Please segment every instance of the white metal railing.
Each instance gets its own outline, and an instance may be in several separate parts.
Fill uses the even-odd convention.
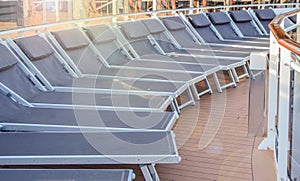
[[[295,10],[275,17],[270,26],[270,59],[269,68],[268,109],[268,134],[266,139],[261,143],[260,148],[264,150],[268,148],[274,150],[277,173],[277,180],[283,181],[288,180],[300,180],[300,119],[300,65],[297,57],[300,56],[300,44],[293,40],[291,38],[285,30],[292,30],[289,28],[284,27],[284,22],[288,20],[288,17],[296,15],[297,17],[297,24],[292,26],[294,27],[296,31],[300,24],[300,10]]]

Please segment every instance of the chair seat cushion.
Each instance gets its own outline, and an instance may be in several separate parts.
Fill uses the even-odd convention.
[[[242,11],[230,11],[230,14],[234,22],[238,23],[249,22],[252,20],[252,19],[248,12],[244,10],[240,10]]]
[[[162,20],[164,24],[167,28],[169,30],[174,31],[184,29],[187,27],[185,25],[176,21],[175,21],[168,19],[162,19]]]
[[[70,29],[66,30],[58,31],[56,32],[52,32],[52,33],[63,48],[63,49],[68,50],[76,49],[86,47],[90,44],[89,43],[85,36],[77,29]]]
[[[209,16],[211,20],[214,25],[219,25],[226,24],[230,23],[230,19],[229,18],[225,13],[221,12],[213,12],[215,13],[210,13]]]
[[[255,10],[256,16],[259,18],[257,19],[264,20],[271,20],[276,16],[273,10],[271,9],[258,9],[260,10]]]
[[[97,25],[86,28],[86,31],[90,38],[94,43],[105,43],[114,41],[116,38],[114,34],[107,25],[101,24],[103,25]]]
[[[150,32],[152,34],[156,34],[161,33],[165,31],[165,29],[161,23],[160,24],[159,20],[155,19],[145,19],[147,20],[142,20],[142,21],[147,28]]]
[[[197,28],[206,27],[211,25],[211,23],[204,14],[198,14],[194,15],[189,15],[188,17],[190,20],[193,26]]]
[[[55,52],[49,44],[45,39],[37,35],[33,35],[35,36],[31,36],[17,39],[14,40],[15,42],[26,55],[31,61],[42,59],[47,57],[53,54]]]
[[[130,22],[122,23],[119,24],[121,28],[121,29],[124,33],[128,39],[139,39],[147,37],[150,33],[147,29],[142,22],[138,21],[134,22]]]

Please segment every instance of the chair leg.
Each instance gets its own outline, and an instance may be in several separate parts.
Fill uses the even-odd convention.
[[[160,180],[158,176],[157,172],[154,166],[154,164],[140,164],[139,166],[141,170],[146,181],[158,181]]]
[[[220,82],[219,81],[216,73],[214,73],[213,76],[214,81],[217,89],[220,94],[222,91],[222,87],[221,89]]]

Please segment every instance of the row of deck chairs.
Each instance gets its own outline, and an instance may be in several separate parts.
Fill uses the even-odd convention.
[[[205,14],[183,15],[127,21],[109,25],[105,24],[80,26],[71,24],[63,30],[53,31],[46,29],[31,35],[5,39],[0,41],[0,131],[0,165],[88,165],[135,164],[139,165],[146,180],[159,180],[154,164],[165,164],[176,163],[180,161],[172,128],[183,108],[189,105],[194,105],[196,99],[205,94],[213,92],[210,80],[212,80],[219,93],[228,87],[235,87],[241,78],[249,76],[248,65],[250,52],[265,52],[268,48],[268,35],[257,26],[248,11],[233,11]],[[89,179],[112,180],[129,180],[135,178],[131,170],[74,170],[60,170],[61,179],[73,179],[78,176],[83,179],[87,174]],[[46,179],[60,171],[54,170],[36,170],[6,169],[1,171],[11,180],[25,176],[32,178]],[[261,10],[263,18],[269,17],[272,10]],[[253,34],[243,33],[242,29],[253,30]],[[228,73],[229,81],[224,79],[223,72]],[[238,76],[238,68],[244,71]]]

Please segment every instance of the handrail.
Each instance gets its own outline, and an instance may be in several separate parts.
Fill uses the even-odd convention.
[[[300,44],[289,37],[288,35],[281,26],[280,26],[284,19],[291,16],[296,15],[300,10],[295,10],[279,15],[278,15],[273,19],[269,25],[270,30],[273,34],[279,45],[280,45],[299,56],[300,56]]]
[[[184,8],[173,10],[164,10],[150,11],[134,13],[128,13],[111,15],[95,17],[82,19],[73,19],[73,20],[57,22],[45,24],[36,25],[13,29],[8,30],[0,31],[0,36],[7,35],[12,33],[16,33],[28,31],[34,31],[38,29],[42,29],[48,27],[52,27],[56,26],[72,24],[88,22],[89,21],[95,21],[123,17],[136,16],[143,15],[147,15],[163,13],[171,13],[189,11],[201,11],[213,9],[243,8],[246,6],[244,5],[231,5],[229,6],[209,6],[197,8]],[[247,5],[248,8],[255,7],[261,7],[280,6],[299,6],[299,4],[297,3],[280,3],[278,4],[275,3],[271,4],[257,4]]]

